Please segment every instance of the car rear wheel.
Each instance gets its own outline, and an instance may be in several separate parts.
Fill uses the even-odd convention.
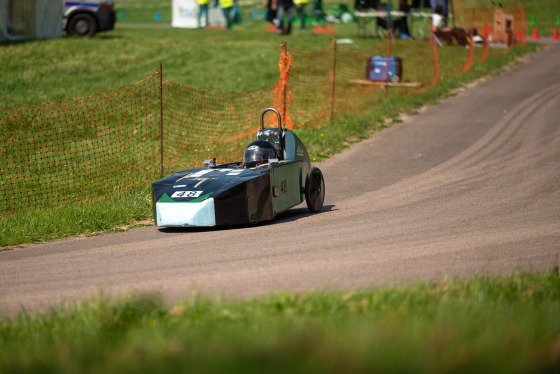
[[[306,201],[308,208],[312,213],[316,213],[320,212],[323,206],[324,199],[325,195],[325,186],[324,179],[322,173],[318,168],[314,167],[310,171],[306,180],[305,191],[305,195]]]
[[[67,29],[67,33],[72,36],[94,36],[97,30],[97,27],[95,19],[92,15],[84,13],[76,15],[72,17],[68,25]]]

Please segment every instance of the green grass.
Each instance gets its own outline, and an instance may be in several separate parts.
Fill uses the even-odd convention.
[[[109,231],[125,231],[134,226],[149,224],[147,220],[151,215],[151,192],[147,187],[142,189],[116,197],[107,198],[94,203],[73,205],[52,209],[26,212],[16,215],[4,217],[0,229],[0,248],[25,243],[40,242],[67,237],[81,235],[91,235]]]
[[[143,1],[134,0],[122,1],[122,0],[115,3],[115,8],[117,19],[117,25],[128,24],[170,24],[172,19],[172,1],[153,0]]]
[[[256,373],[496,373],[554,373],[560,369],[560,279],[556,272],[493,278],[479,277],[469,280],[451,280],[439,283],[418,283],[402,286],[338,293],[282,294],[242,301],[208,299],[199,295],[172,306],[165,305],[157,296],[139,295],[112,300],[102,296],[48,312],[31,315],[26,313],[0,320],[0,372],[9,373],[39,372],[44,373],[157,373],[161,372]]]
[[[552,37],[554,29],[560,30],[560,3],[554,0],[527,0],[524,1],[526,12],[526,20],[529,37],[533,36],[533,29],[537,29],[539,35],[543,38],[548,38]]]

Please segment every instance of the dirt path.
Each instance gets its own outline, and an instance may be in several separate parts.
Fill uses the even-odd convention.
[[[521,270],[533,271],[556,268],[559,264],[560,244],[560,94],[560,45],[534,56],[525,63],[496,78],[473,87],[435,107],[430,108],[319,165],[325,174],[327,192],[325,212],[310,216],[304,206],[291,210],[269,224],[222,230],[161,230],[154,227],[139,228],[123,233],[53,242],[0,253],[0,305],[5,314],[95,295],[102,289],[106,294],[146,291],[160,292],[171,302],[197,291],[215,295],[246,297],[281,291],[337,290],[403,282],[419,279],[435,280],[479,274],[507,274]]]

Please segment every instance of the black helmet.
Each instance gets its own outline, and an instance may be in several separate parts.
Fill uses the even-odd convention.
[[[277,158],[277,154],[275,148],[270,142],[261,140],[256,140],[249,144],[247,148],[244,153],[243,160],[245,166],[250,168],[262,164],[266,163],[273,158]]]

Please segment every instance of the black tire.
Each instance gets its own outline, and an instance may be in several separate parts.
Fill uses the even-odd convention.
[[[312,213],[316,213],[320,212],[323,206],[325,194],[325,185],[323,175],[319,168],[314,167],[310,171],[308,175],[306,180],[305,191],[305,197],[308,208]]]
[[[97,24],[95,19],[92,15],[85,13],[81,13],[72,17],[67,27],[67,31],[68,35],[73,36],[86,36],[91,37],[95,35],[97,31]]]

